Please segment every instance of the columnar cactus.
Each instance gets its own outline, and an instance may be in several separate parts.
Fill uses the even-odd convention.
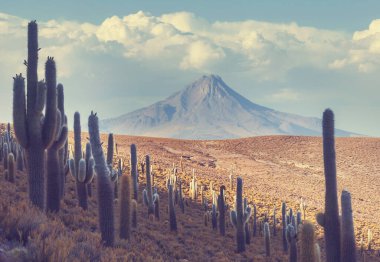
[[[130,239],[131,231],[131,210],[132,192],[131,181],[131,177],[126,175],[121,176],[121,180],[120,205],[120,230],[119,235],[121,239]]]
[[[218,197],[218,201],[219,219],[219,231],[222,236],[226,235],[225,234],[225,200],[224,193],[225,187],[223,184],[220,188],[220,193]]]
[[[270,232],[269,223],[267,222],[265,222],[264,227],[264,234],[265,248],[265,252],[267,257],[270,257],[271,255],[271,247]]]
[[[18,171],[22,171],[24,170],[24,166],[23,151],[20,147],[18,150],[18,153],[16,159],[17,169]]]
[[[74,117],[74,159],[70,159],[69,164],[71,173],[76,180],[77,194],[79,206],[85,210],[87,210],[88,206],[88,201],[87,184],[91,182],[94,176],[93,170],[94,162],[91,152],[92,151],[90,143],[87,143],[86,146],[85,159],[83,159],[85,168],[79,168],[80,161],[81,161],[83,156],[82,154],[81,133],[80,116],[79,112],[75,112]]]
[[[254,204],[253,207],[253,227],[252,229],[253,233],[253,237],[257,236],[257,211],[256,204]]]
[[[326,262],[333,262],[340,261],[340,226],[338,205],[337,192],[336,165],[334,131],[334,115],[332,110],[326,109],[323,114],[323,157],[324,161],[325,183],[326,190],[325,191],[325,214],[321,213],[317,214],[317,221],[324,228],[324,232],[326,247]]]
[[[274,206],[273,213],[273,236],[276,236],[277,235],[276,226],[277,222],[276,224],[277,220],[276,222],[276,209]]]
[[[3,164],[4,170],[7,170],[8,168],[8,160],[9,148],[7,143],[4,143],[3,146]]]
[[[15,179],[15,161],[13,153],[9,153],[11,154],[8,154],[8,171],[7,169],[8,175],[8,181],[12,183],[14,183]]]
[[[301,262],[316,262],[315,253],[315,238],[314,225],[307,221],[305,221],[302,227],[302,229],[300,233],[300,258]]]
[[[110,172],[107,166],[103,152],[102,145],[100,140],[98,118],[92,111],[88,121],[88,127],[93,156],[95,163],[95,169],[97,177],[98,204],[100,231],[101,229],[101,236],[106,246],[114,246],[114,206],[113,208],[114,198],[113,189],[110,178]]]
[[[133,199],[138,200],[138,177],[137,158],[137,153],[136,146],[135,144],[131,144],[130,148],[131,160],[131,175],[133,182]]]
[[[155,217],[155,218],[158,222],[160,220],[160,216],[159,201],[159,195],[157,191],[153,194],[154,211]]]
[[[177,224],[175,211],[174,207],[173,192],[173,186],[171,185],[169,185],[168,192],[168,203],[170,228],[171,231],[177,231]]]
[[[14,77],[13,96],[13,117],[14,129],[18,142],[26,151],[26,156],[28,160],[28,173],[29,197],[32,203],[41,209],[45,208],[45,183],[44,154],[45,150],[53,143],[56,132],[57,110],[56,79],[56,70],[54,58],[48,57],[45,67],[45,73],[46,85],[38,83],[37,69],[38,57],[38,30],[36,21],[33,21],[28,24],[28,61],[24,63],[27,65],[27,97],[25,97],[25,81],[21,74]],[[44,118],[42,112],[45,106],[45,115]]]
[[[182,188],[182,181],[180,178],[179,183],[179,205],[182,212],[183,213],[185,212],[185,208],[183,195]]]
[[[286,230],[287,232],[287,223],[286,208],[286,204],[284,201],[282,204],[282,237],[283,247],[283,251],[286,252],[288,251],[288,246],[287,235]]]
[[[286,230],[286,235],[287,241],[288,241],[290,246],[289,253],[289,262],[297,262],[297,250],[296,241],[297,243],[296,237],[296,233],[295,229],[292,224],[288,224]]]
[[[137,228],[137,202],[134,198],[132,201],[132,226],[133,228]]]
[[[151,181],[151,176],[150,159],[149,155],[147,155],[145,156],[146,168],[146,189],[143,190],[143,199],[144,203],[148,208],[148,217],[150,214],[154,214],[154,205],[152,188]]]
[[[244,227],[245,232],[245,236],[246,244],[249,245],[250,243],[251,237],[250,233],[249,220],[248,220]],[[245,212],[249,207],[248,204],[248,202],[247,198],[244,198],[244,203],[243,208]]]
[[[356,249],[354,229],[352,213],[351,196],[349,192],[345,190],[342,191],[341,200],[342,215],[341,218],[341,261],[352,262],[356,262]]]
[[[47,151],[47,189],[46,187],[47,194],[47,198],[46,205],[47,211],[54,212],[58,212],[60,208],[61,193],[62,187],[61,183],[63,183],[62,177],[64,176],[64,152],[62,151],[67,141],[68,129],[65,123],[65,115],[57,109],[57,119],[56,134],[53,142],[51,146]],[[58,98],[59,104],[63,104],[63,86],[59,85],[57,88],[58,92]]]
[[[192,179],[190,183],[190,190],[191,198],[192,200],[196,200],[197,198],[198,191],[196,178],[195,174],[195,170],[193,168],[193,175]]]
[[[216,206],[214,204],[212,205],[211,216],[212,226],[213,230],[217,230],[217,219],[218,215]]]
[[[236,228],[236,232],[237,252],[240,253],[245,251],[245,225],[249,220],[251,214],[251,210],[248,206],[247,210],[243,210],[243,203],[242,196],[243,184],[242,180],[239,176],[237,179],[236,195],[236,199],[235,210],[230,211],[230,217],[232,225]]]

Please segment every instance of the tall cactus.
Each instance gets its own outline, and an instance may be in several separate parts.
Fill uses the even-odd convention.
[[[337,191],[336,164],[334,129],[334,115],[332,110],[326,109],[323,114],[323,157],[324,161],[325,183],[326,190],[325,191],[325,214],[321,213],[317,214],[317,220],[320,225],[323,226],[326,245],[326,262],[333,262],[340,261],[340,226],[338,206]]]
[[[88,125],[90,140],[93,156],[95,163],[95,169],[97,176],[98,203],[99,219],[102,240],[106,246],[113,246],[115,237],[114,236],[114,209],[113,202],[114,198],[113,189],[110,178],[110,172],[107,166],[102,148],[99,132],[99,128],[98,119],[97,115],[92,112],[90,116],[89,115]]]
[[[168,192],[168,203],[170,228],[171,231],[177,231],[177,224],[175,211],[174,207],[173,190],[173,185],[169,185]]]
[[[356,262],[356,249],[354,229],[352,213],[351,196],[349,192],[345,190],[342,191],[341,200],[342,215],[341,218],[341,261],[350,262]]]
[[[154,205],[152,189],[151,180],[151,175],[150,156],[148,155],[145,156],[146,168],[146,189],[144,189],[143,194],[143,199],[144,203],[148,208],[148,217],[150,214],[154,214]]]
[[[282,237],[283,247],[283,251],[286,252],[288,251],[287,231],[287,223],[286,208],[286,204],[284,201],[282,204]]]
[[[41,209],[45,208],[45,181],[44,154],[45,150],[53,143],[56,132],[57,110],[56,83],[56,70],[54,58],[48,57],[45,67],[45,72],[46,86],[38,83],[37,69],[38,59],[38,29],[36,21],[31,21],[28,25],[28,61],[24,63],[27,65],[27,97],[25,97],[25,80],[21,74],[14,77],[13,96],[13,116],[14,130],[19,144],[26,150],[26,154],[28,165],[29,198],[33,204]],[[44,118],[42,112],[45,106],[45,115]]]
[[[76,181],[77,195],[79,203],[79,206],[85,210],[87,210],[88,206],[88,201],[87,184],[91,182],[94,176],[93,170],[94,162],[92,158],[91,149],[91,144],[89,143],[86,144],[86,149],[84,162],[85,168],[80,169],[79,166],[81,160],[83,156],[82,150],[81,137],[81,133],[80,116],[79,112],[75,112],[74,117],[74,159],[70,159],[69,164],[71,173]]]
[[[137,163],[138,165],[137,158],[137,151],[136,146],[135,144],[131,144],[130,148],[131,160],[131,176],[133,180],[133,197],[137,202],[138,198],[138,170]]]
[[[59,192],[60,198],[63,198],[64,194],[65,183],[66,175],[67,174],[69,170],[68,163],[68,140],[67,138],[63,146],[58,150],[59,168],[59,187],[60,185]],[[58,84],[57,89],[57,105],[58,109],[61,114],[61,119],[62,123],[61,124],[62,128],[61,129],[61,134],[65,125],[67,129],[67,117],[65,113],[64,100],[64,89],[62,84]]]
[[[65,123],[65,115],[57,109],[57,120],[56,133],[53,144],[51,146],[47,151],[47,185],[46,189],[47,193],[47,198],[46,205],[47,211],[54,212],[58,212],[60,208],[61,193],[62,187],[61,183],[63,183],[62,178],[64,175],[64,158],[62,150],[67,142],[68,129]],[[58,91],[58,104],[63,104],[63,88],[60,84],[57,89]]]
[[[249,220],[251,214],[251,210],[248,206],[247,210],[243,210],[243,201],[242,196],[243,184],[242,180],[239,176],[237,179],[236,195],[236,199],[235,210],[230,211],[230,216],[231,222],[235,228],[236,230],[236,234],[237,252],[240,253],[245,251],[245,242],[246,244],[245,235],[245,225]]]
[[[131,182],[131,177],[126,175],[121,176],[121,180],[120,205],[120,238],[123,239],[130,239],[131,229],[131,204],[132,198],[131,189],[132,191]]]
[[[224,194],[225,186],[223,185],[221,186],[220,187],[220,193],[218,197],[218,201],[219,219],[219,231],[222,236],[226,235],[225,234],[225,198]]]

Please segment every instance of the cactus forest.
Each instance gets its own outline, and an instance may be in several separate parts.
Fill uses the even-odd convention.
[[[39,57],[39,24],[31,20],[25,29],[27,36],[27,57],[24,63],[26,74],[17,72],[13,79],[13,122],[0,125],[0,186],[0,232],[1,238],[0,261],[259,261],[344,262],[380,260],[379,217],[372,219],[366,210],[371,203],[366,201],[369,193],[360,194],[371,186],[366,178],[349,181],[350,171],[376,172],[380,169],[378,156],[365,161],[363,156],[371,142],[379,144],[378,140],[349,140],[353,147],[348,147],[345,138],[335,138],[334,112],[327,108],[322,115],[321,137],[283,136],[256,137],[228,140],[185,140],[118,135],[102,132],[102,112],[75,112],[74,116],[65,113],[65,102],[73,98],[64,94],[71,87],[59,82],[60,61],[50,56],[44,62],[44,76],[38,76],[38,63],[45,58]],[[370,160],[373,169],[362,168]]]

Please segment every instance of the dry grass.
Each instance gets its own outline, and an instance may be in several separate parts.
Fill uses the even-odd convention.
[[[147,208],[142,205],[140,196],[138,210],[138,228],[134,230],[130,241],[116,240],[116,248],[105,248],[101,245],[97,219],[97,197],[90,198],[88,211],[81,210],[77,205],[74,180],[68,175],[66,192],[61,211],[57,214],[43,214],[29,205],[27,199],[27,178],[25,173],[17,172],[15,185],[0,178],[0,213],[1,247],[0,252],[2,256],[25,258],[25,261],[169,261],[177,260],[204,261],[288,261],[287,255],[282,252],[280,225],[280,213],[281,201],[286,201],[289,206],[297,211],[300,197],[304,198],[308,204],[307,219],[313,221],[316,212],[323,209],[324,199],[324,186],[321,139],[306,137],[263,137],[223,141],[192,141],[122,136],[115,136],[119,151],[117,155],[129,162],[129,145],[134,142],[137,146],[139,159],[146,154],[150,154],[154,164],[155,184],[160,192],[161,221],[153,221],[147,217]],[[178,230],[176,234],[169,231],[165,182],[166,174],[174,161],[178,166],[181,155],[190,157],[184,161],[184,171],[178,175],[185,181],[185,196],[188,197],[188,185],[190,181],[192,167],[197,170],[198,183],[208,186],[212,180],[216,191],[222,183],[227,186],[227,198],[230,204],[235,193],[228,189],[228,175],[232,165],[236,173],[244,178],[244,194],[251,202],[257,203],[259,216],[263,219],[264,213],[276,206],[278,223],[278,235],[272,238],[272,258],[266,258],[263,236],[254,238],[244,254],[235,254],[234,228],[228,226],[225,238],[203,224],[203,211],[199,200],[195,202],[188,201],[184,215],[176,205]],[[379,201],[380,195],[378,190],[380,182],[377,172],[380,168],[380,139],[358,138],[337,139],[337,156],[339,189],[346,188],[352,193],[357,239],[359,244],[360,236],[370,227],[374,234],[373,248],[377,251],[380,247],[380,228],[378,222],[380,215]],[[366,252],[367,261],[380,261],[376,251]],[[318,227],[318,241],[323,248],[323,231]],[[140,175],[140,191],[144,188],[144,177]],[[210,201],[210,190],[206,189],[206,195]],[[0,165],[0,175],[4,171]],[[118,211],[116,217],[116,227],[118,219]]]

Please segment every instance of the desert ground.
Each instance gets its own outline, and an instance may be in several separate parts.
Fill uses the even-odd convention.
[[[300,198],[304,199],[307,206],[305,218],[314,223],[317,230],[317,240],[324,254],[323,230],[315,223],[315,214],[324,210],[324,179],[321,137],[273,136],[226,140],[204,141],[183,140],[115,135],[117,147],[114,157],[115,161],[121,157],[127,166],[125,172],[128,173],[130,143],[136,144],[139,162],[148,153],[151,157],[153,164],[154,183],[160,195],[161,220],[157,221],[147,217],[147,209],[142,203],[140,195],[138,210],[138,227],[134,230],[130,241],[118,240],[115,248],[104,248],[99,245],[99,231],[97,221],[97,208],[96,191],[89,202],[89,210],[83,212],[77,204],[74,180],[69,173],[67,178],[66,192],[61,211],[57,214],[40,214],[27,204],[27,178],[24,172],[17,172],[15,185],[1,179],[0,203],[4,214],[0,218],[0,228],[12,223],[6,219],[7,214],[14,219],[19,216],[18,211],[36,216],[47,225],[53,225],[66,231],[67,237],[84,244],[82,255],[92,261],[150,261],[154,260],[169,261],[288,261],[288,257],[282,250],[281,225],[281,202],[285,201],[295,211],[299,210]],[[379,188],[380,184],[380,138],[336,138],[336,147],[338,182],[338,193],[347,188],[351,193],[359,261],[379,261],[380,208],[378,204],[380,200]],[[225,238],[220,236],[219,232],[211,228],[211,222],[204,226],[204,211],[199,198],[196,202],[189,199],[189,183],[192,177],[192,169],[195,169],[198,185],[205,185],[205,194],[210,204],[211,200],[210,181],[214,190],[219,191],[219,186],[226,185],[227,202],[231,205],[236,191],[229,189],[229,176],[232,172],[235,184],[237,175],[243,178],[243,196],[248,198],[249,205],[256,204],[261,221],[267,212],[272,226],[273,208],[276,208],[277,236],[271,236],[271,257],[265,257],[264,240],[262,236],[253,237],[245,253],[236,254],[235,232],[229,222]],[[168,224],[166,176],[172,172],[173,163],[179,169],[179,176],[184,182],[184,190],[187,204],[183,215],[176,205],[178,233],[170,233]],[[64,246],[61,251],[62,261],[75,261],[79,257],[68,244],[46,242],[46,246],[37,245],[32,236],[28,246],[46,253],[46,257],[56,255],[53,250],[50,255],[46,250],[52,250],[60,244]],[[365,250],[368,228],[373,232],[372,250],[359,255],[360,243],[362,236]],[[3,250],[10,249],[12,238],[7,234],[2,239]],[[140,191],[145,187],[145,178],[140,173]],[[118,220],[118,202],[116,198],[116,225]],[[103,135],[105,148],[107,135]],[[72,133],[68,142],[72,145]],[[17,211],[8,206],[17,206]],[[89,134],[82,134],[84,139]],[[0,175],[3,170],[0,164]]]

